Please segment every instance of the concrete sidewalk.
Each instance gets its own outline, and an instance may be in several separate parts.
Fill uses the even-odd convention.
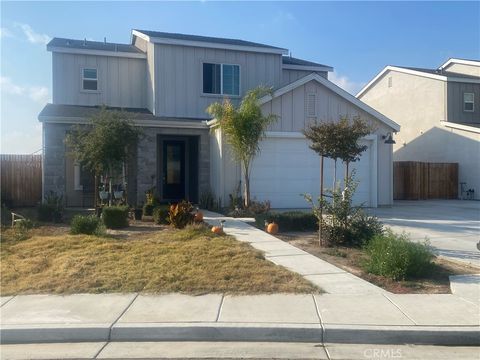
[[[380,343],[397,344],[402,343],[464,345],[480,344],[479,331],[479,305],[452,295],[395,295],[385,293],[357,295],[311,294],[296,295],[286,294],[246,296],[235,296],[216,294],[190,296],[177,294],[155,295],[123,294],[79,294],[66,296],[44,295],[15,296],[7,301],[2,298],[1,317],[1,342],[6,343],[136,341],[283,341],[347,343]]]

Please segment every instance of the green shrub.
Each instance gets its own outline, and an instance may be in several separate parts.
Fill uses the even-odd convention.
[[[31,220],[27,219],[20,219],[15,222],[15,224],[13,228],[13,238],[18,241],[25,240],[29,238],[30,238],[30,231],[34,226],[33,222]]]
[[[365,248],[369,258],[364,265],[366,270],[371,273],[388,277],[394,280],[401,280],[420,277],[427,275],[432,268],[434,255],[429,248],[427,243],[414,243],[409,241],[407,234],[397,235],[389,230],[384,235],[377,235],[372,238]]]
[[[189,202],[184,200],[179,203],[170,206],[168,216],[168,222],[173,226],[178,229],[182,229],[187,225],[193,223],[194,218],[193,209],[193,205]]]
[[[162,206],[157,206],[153,211],[153,218],[155,223],[158,224],[168,224],[169,212],[169,206],[167,205],[160,205]]]
[[[38,205],[37,210],[38,221],[49,222],[53,222],[57,223],[62,222],[64,209],[63,202],[63,197],[57,195],[51,190],[46,197],[44,202]]]
[[[70,233],[73,234],[102,235],[105,231],[104,226],[101,219],[94,215],[82,216],[84,215],[75,215],[71,222],[71,226]]]
[[[114,229],[128,227],[129,225],[128,219],[129,209],[127,206],[112,206],[103,208],[102,214],[103,222],[108,229]]]
[[[146,216],[152,216],[153,214],[154,208],[157,206],[154,204],[145,204],[143,207],[143,215]]]
[[[347,244],[355,246],[362,246],[366,244],[374,237],[378,235],[382,235],[384,231],[382,223],[376,217],[367,215],[362,211],[357,212],[355,217],[351,219],[350,225],[350,232],[346,240]]]
[[[262,215],[256,217],[256,222],[259,227],[263,227],[265,221],[270,222],[274,222],[278,224],[280,231],[313,231],[318,230],[318,221],[316,217],[313,213],[309,212],[293,211],[286,212],[275,212],[269,213]]]

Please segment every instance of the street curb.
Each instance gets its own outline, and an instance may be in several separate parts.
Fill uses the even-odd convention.
[[[96,325],[80,326],[72,324],[68,325],[32,326],[2,326],[0,336],[2,344],[29,343],[103,342],[108,341],[136,342],[147,341],[237,341],[300,342],[366,344],[401,344],[444,345],[480,345],[479,328],[474,326],[377,326],[324,324],[322,328],[319,324],[227,323],[132,323],[120,324],[116,323],[111,329],[105,325]]]

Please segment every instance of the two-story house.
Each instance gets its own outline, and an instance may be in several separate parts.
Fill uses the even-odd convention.
[[[475,189],[475,198],[480,200],[480,61],[459,59],[452,58],[437,68],[433,69],[393,66],[387,66],[368,83],[356,96],[361,100],[401,125],[402,130],[397,137],[393,148],[395,161],[413,161],[458,163],[459,197],[465,197],[465,189]]]
[[[307,207],[301,193],[309,192],[315,195],[319,194],[319,156],[310,149],[302,131],[309,123],[317,121],[336,121],[341,116],[359,116],[375,125],[375,132],[361,141],[369,146],[360,161],[354,164],[359,184],[356,201],[367,206],[388,205],[392,204],[392,147],[385,139],[400,128],[397,124],[329,81],[328,74],[332,67],[287,56],[287,49],[240,40],[137,30],[133,30],[130,45],[55,38],[46,47],[52,54],[53,94],[52,104],[47,104],[38,117],[43,125],[43,194],[53,191],[64,196],[67,206],[91,206],[91,180],[83,175],[79,165],[69,156],[64,143],[65,135],[73,125],[87,123],[91,115],[99,111],[100,106],[123,109],[143,131],[143,136],[128,167],[128,200],[131,204],[144,202],[145,190],[155,186],[162,201],[169,202],[184,198],[197,202],[200,195],[210,189],[225,205],[241,179],[241,168],[233,161],[220,130],[211,133],[207,105],[227,97],[238,103],[246,91],[260,85],[272,86],[275,94],[261,99],[262,111],[278,115],[278,121],[271,126],[253,165],[251,182],[252,198],[271,201],[272,206],[278,208]],[[326,163],[327,183],[331,184],[334,163]]]

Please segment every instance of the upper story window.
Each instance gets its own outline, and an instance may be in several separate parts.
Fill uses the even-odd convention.
[[[239,65],[221,64],[207,63],[203,63],[203,93],[207,94],[240,95],[240,88]]]
[[[463,110],[466,112],[473,112],[474,110],[474,93],[464,93],[463,96]]]
[[[82,90],[91,91],[97,91],[98,89],[98,84],[97,69],[95,68],[83,68],[82,71]]]

